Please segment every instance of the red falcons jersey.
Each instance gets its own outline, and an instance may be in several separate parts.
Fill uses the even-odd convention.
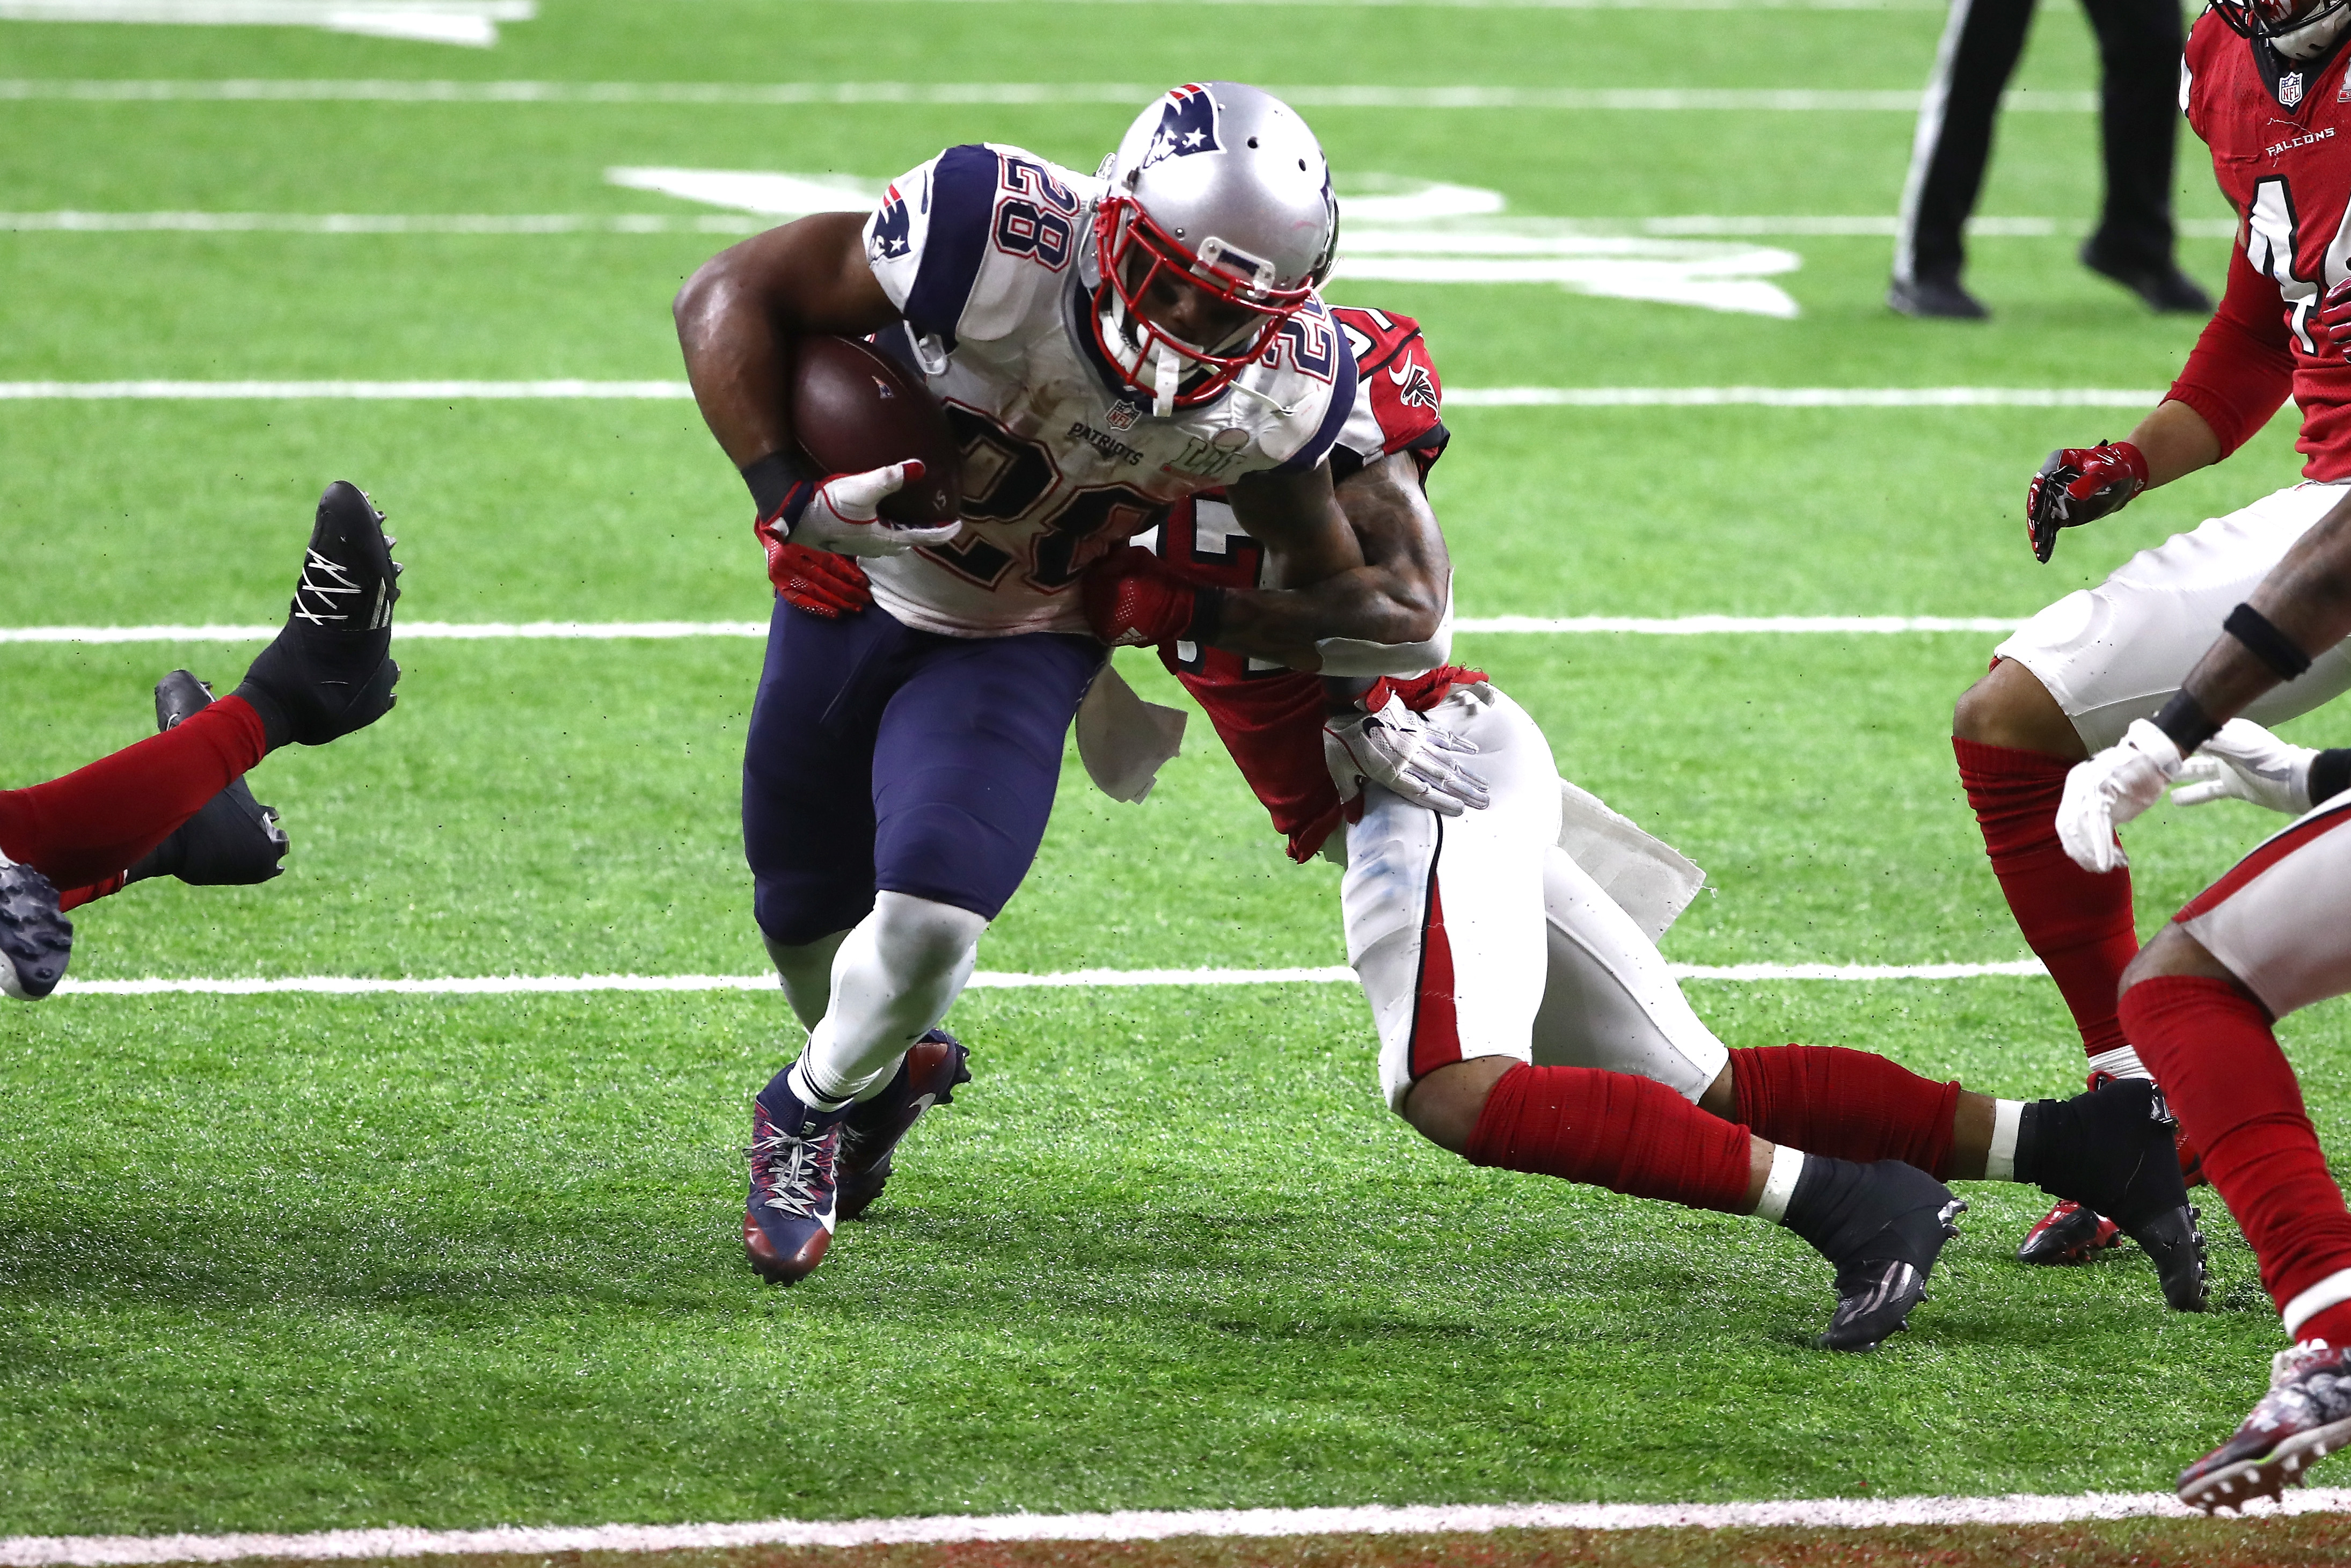
[[[2168,396],[2194,407],[2220,436],[2224,455],[2257,432],[2289,394],[2300,408],[2306,478],[2351,479],[2351,364],[2313,332],[2312,312],[2327,288],[2351,273],[2351,47],[2316,63],[2294,63],[2240,37],[2209,10],[2193,27],[2183,60],[2182,99],[2189,123],[2210,149],[2218,183],[2241,220],[2224,298]]]
[[[1298,861],[1310,859],[1343,817],[1342,804],[1324,761],[1321,732],[1326,706],[1321,676],[1226,651],[1179,643],[1159,645],[1160,657],[1206,710],[1217,731]],[[1353,307],[1331,310],[1357,360],[1354,402],[1331,455],[1334,479],[1342,482],[1371,462],[1398,452],[1413,452],[1424,476],[1449,438],[1440,417],[1441,385],[1416,320]],[[1264,548],[1240,529],[1220,488],[1178,502],[1162,527],[1156,550],[1169,568],[1196,583],[1242,589],[1270,587]],[[1482,678],[1449,668],[1392,685],[1416,710],[1434,706],[1456,677]]]

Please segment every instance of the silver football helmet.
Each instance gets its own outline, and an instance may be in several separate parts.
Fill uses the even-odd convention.
[[[1099,173],[1109,187],[1095,215],[1093,327],[1099,346],[1132,385],[1152,393],[1158,414],[1208,400],[1271,349],[1285,321],[1305,305],[1332,267],[1339,218],[1326,159],[1311,131],[1292,110],[1262,90],[1238,83],[1213,81],[1174,88],[1137,117]],[[1214,318],[1232,324],[1215,342],[1188,342],[1154,321],[1142,306],[1165,274],[1203,291],[1218,304]]]

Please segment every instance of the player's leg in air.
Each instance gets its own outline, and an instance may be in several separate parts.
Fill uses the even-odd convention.
[[[2167,1299],[2186,1311],[2203,1306],[2203,1252],[2172,1153],[2170,1125],[2152,1084],[2118,1085],[2067,1102],[2001,1102],[1920,1076],[1867,1051],[1802,1045],[1728,1051],[1693,1014],[1648,936],[1557,847],[1560,796],[1551,750],[1531,718],[1505,695],[1483,685],[1457,687],[1429,712],[1430,724],[1468,743],[1489,804],[1445,815],[1442,801],[1365,779],[1361,818],[1348,828],[1343,899],[1349,950],[1382,1037],[1382,1079],[1391,1105],[1430,1140],[1473,1161],[1727,1212],[1758,1214],[1795,1229],[1835,1266],[1839,1306],[1823,1343],[1865,1350],[1901,1326],[1918,1301],[1958,1207],[1943,1181],[2022,1179],[2126,1216],[2157,1260]]]
[[[160,734],[50,782],[0,793],[0,991],[23,1000],[47,997],[65,973],[73,932],[63,909],[117,889],[141,875],[178,874],[192,880],[251,880],[266,847],[279,843],[240,781],[268,752],[287,744],[323,745],[372,722],[393,706],[399,670],[388,653],[398,574],[379,515],[358,488],[339,481],[323,495],[286,624],[230,696],[213,703],[174,675],[157,689]]]

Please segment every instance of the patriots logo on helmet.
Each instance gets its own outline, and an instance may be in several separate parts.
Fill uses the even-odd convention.
[[[1137,168],[1144,171],[1166,159],[1223,150],[1218,137],[1217,107],[1207,89],[1194,83],[1172,89],[1164,99],[1160,122]]]

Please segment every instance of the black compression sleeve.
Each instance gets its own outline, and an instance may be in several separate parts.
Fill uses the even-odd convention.
[[[811,476],[795,455],[780,449],[741,466],[739,470],[752,495],[760,518],[769,517],[780,507],[794,486]]]

